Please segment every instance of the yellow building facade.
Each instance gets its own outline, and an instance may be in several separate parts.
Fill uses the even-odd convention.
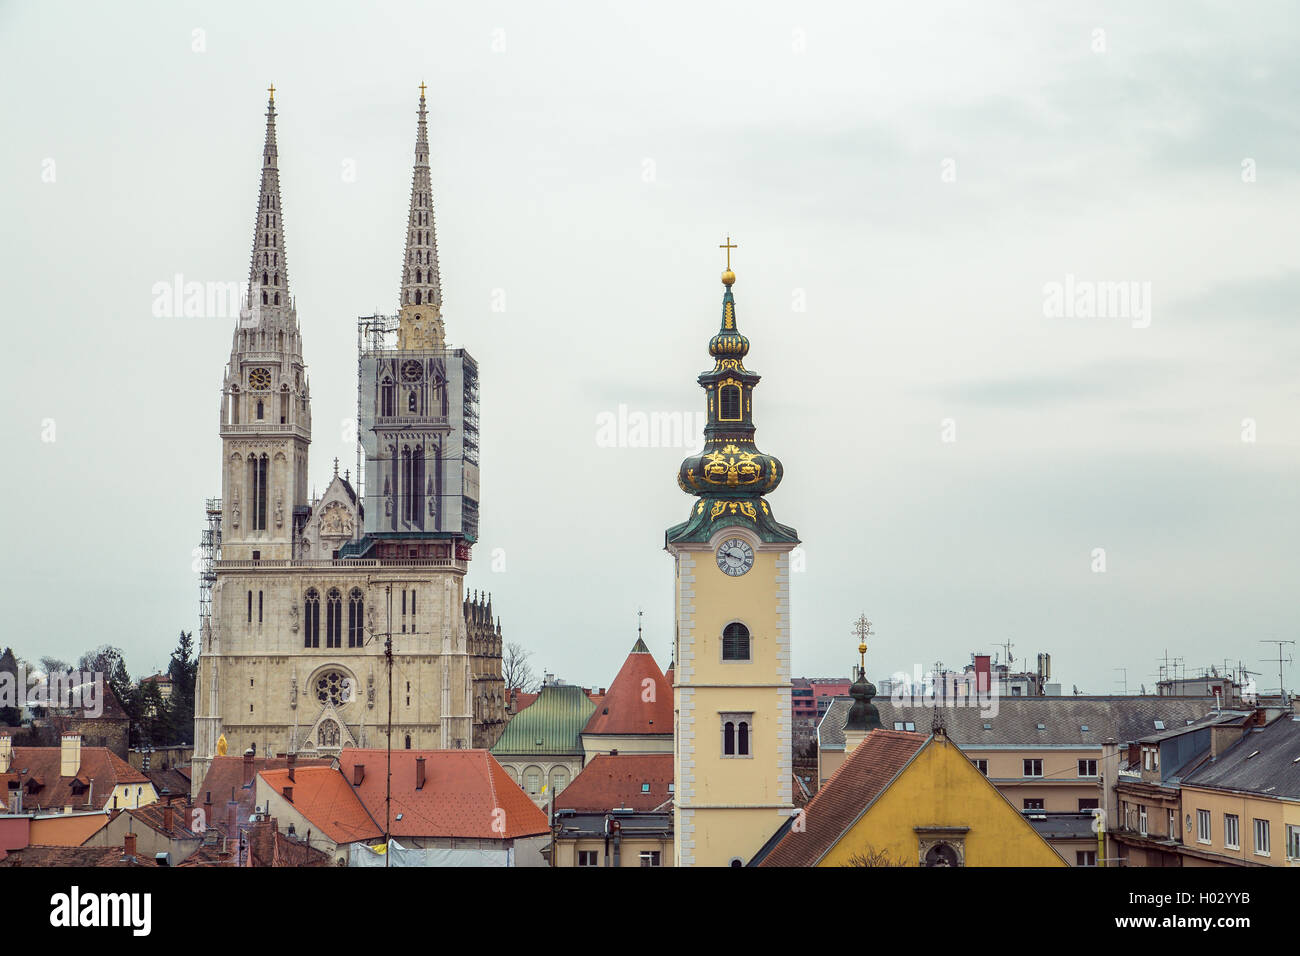
[[[759,451],[754,443],[753,390],[760,378],[742,365],[750,343],[738,330],[732,287],[735,280],[728,258],[720,328],[708,344],[715,366],[697,378],[706,395],[708,415],[702,452],[683,461],[677,479],[682,490],[697,497],[688,520],[666,531],[665,549],[675,558],[675,665],[674,688],[676,812],[673,853],[675,866],[743,866],[791,813],[790,553],[799,543],[796,531],[775,521],[765,497],[783,477],[780,461]]]

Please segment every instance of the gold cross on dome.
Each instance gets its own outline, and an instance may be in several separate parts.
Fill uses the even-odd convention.
[[[719,248],[723,248],[726,249],[727,263],[726,270],[730,270],[730,251],[733,249],[738,248],[738,245],[732,244],[728,234],[726,244],[720,244]]]
[[[274,98],[275,88],[273,82],[268,89],[270,96],[270,101],[273,102]]]
[[[421,95],[421,99],[425,98],[426,84],[422,81],[420,85]]]

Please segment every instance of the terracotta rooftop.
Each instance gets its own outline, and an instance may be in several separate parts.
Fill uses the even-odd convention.
[[[922,748],[929,738],[922,734],[879,729],[870,732],[804,808],[804,832],[793,832],[789,821],[782,827],[780,839],[768,852],[760,851],[758,865],[766,867],[811,867],[836,844],[842,835],[885,790],[895,777]]]
[[[454,837],[502,840],[549,833],[548,819],[487,750],[401,750],[392,752],[392,833],[394,837]],[[339,754],[340,770],[350,784],[356,781],[356,766],[364,766],[362,781],[354,789],[382,831],[385,819],[386,750],[378,749],[348,749]],[[425,783],[416,790],[417,760],[424,758]]]
[[[608,690],[583,729],[584,734],[622,735],[673,734],[673,691],[643,641],[638,639]]]
[[[103,808],[112,803],[112,791],[117,785],[132,784],[152,787],[151,781],[107,748],[82,746],[80,750],[80,763],[77,776],[61,777],[62,761],[61,747],[14,747],[9,780],[18,779],[23,789],[23,809],[30,811],[60,809],[66,806]]]
[[[202,836],[202,830],[196,832],[190,829],[193,818],[188,801],[174,801],[170,805],[171,828],[166,826],[168,817],[167,810],[168,804],[158,803],[124,811],[134,819],[133,832],[139,832],[142,825],[170,839],[183,840],[192,840]]]
[[[233,841],[203,846],[178,866],[182,867],[235,867],[241,865],[249,867],[325,867],[333,865],[329,854],[280,833],[276,819],[272,818],[251,825],[246,831],[247,839],[245,858],[240,861]]]
[[[253,781],[257,773],[263,770],[282,769],[288,766],[287,757],[248,757],[227,755],[213,757],[211,765],[197,792],[196,806],[205,806],[210,794],[212,805],[204,810],[210,824],[225,829],[228,818],[228,803],[233,797],[238,806],[236,814],[237,820],[246,822],[252,814],[255,803]],[[332,766],[332,761],[327,758],[296,759],[296,767]]]
[[[283,796],[285,787],[292,787],[292,805],[300,813],[324,836],[335,844],[382,839],[383,829],[370,814],[354,792],[340,770],[318,766],[296,768],[294,781],[289,781],[289,769],[260,771],[259,776],[277,794]]]
[[[138,856],[129,860],[124,859],[125,847],[72,847],[33,845],[21,850],[11,850],[0,862],[0,867],[92,867],[155,866],[154,862]]]
[[[673,754],[614,755],[597,755],[555,799],[555,808],[591,812],[605,812],[618,807],[647,811],[659,808],[673,797],[672,786],[674,782]]]

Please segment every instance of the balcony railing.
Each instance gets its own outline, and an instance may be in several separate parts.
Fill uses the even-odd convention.
[[[468,567],[466,561],[449,558],[395,558],[389,559],[223,559],[215,562],[216,570],[287,569],[330,569],[351,570],[386,567],[407,568],[452,568],[464,570]]]

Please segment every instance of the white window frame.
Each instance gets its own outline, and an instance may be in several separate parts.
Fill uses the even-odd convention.
[[[593,850],[577,850],[577,861],[576,866],[581,867],[599,867],[599,856],[597,851]],[[591,863],[587,863],[582,862],[585,855],[590,854]]]
[[[1147,806],[1144,804],[1138,804],[1139,834],[1144,837],[1148,836],[1148,819]]]
[[[1288,824],[1286,827],[1286,848],[1288,860],[1300,860],[1300,826]]]
[[[1230,814],[1224,813],[1224,847],[1227,849],[1240,850],[1240,817],[1236,814]]]
[[[754,734],[754,712],[724,712],[719,714],[719,753],[723,759],[753,759],[755,747]],[[739,750],[739,725],[742,721],[748,726],[747,738],[748,752],[743,754],[739,753],[727,754],[725,750],[726,744],[726,725],[729,721],[737,724],[736,733],[736,746]]]
[[[984,776],[988,777],[988,760],[985,758],[972,758],[972,763]]]
[[[1269,819],[1254,818],[1254,851],[1255,855],[1267,857],[1271,856],[1271,842],[1270,823]],[[1263,840],[1260,839],[1262,833]]]
[[[661,851],[653,850],[655,851],[642,850],[639,856],[639,865],[642,867],[662,867],[662,858]]]
[[[1094,759],[1078,759],[1079,770],[1078,777],[1097,777],[1097,761]]]
[[[1041,758],[1022,758],[1022,766],[1023,776],[1028,777],[1043,777],[1043,762]],[[1031,771],[1036,769],[1036,773]]]
[[[1210,810],[1197,809],[1197,842],[1201,844],[1212,845],[1212,818]]]

